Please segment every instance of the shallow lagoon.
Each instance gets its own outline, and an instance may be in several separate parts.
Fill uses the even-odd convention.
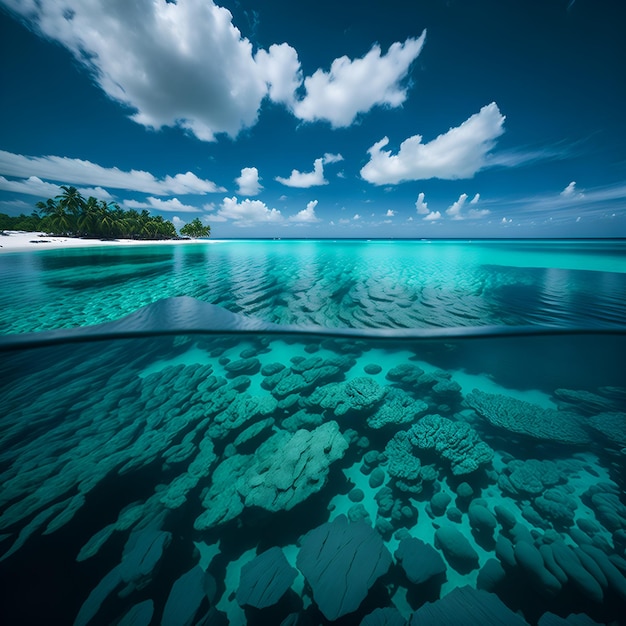
[[[70,249],[4,254],[0,259],[0,282],[1,288],[0,333],[6,334],[95,324],[118,319],[135,311],[140,307],[167,297],[188,296],[273,323],[362,328],[421,328],[490,325],[547,325],[593,327],[620,326],[626,319],[626,242],[572,241],[343,241],[249,241],[216,241],[204,245]]]
[[[96,623],[343,623],[455,623],[458,614],[492,616],[494,623],[548,623],[547,612],[563,617],[583,612],[599,623],[620,623],[626,604],[626,505],[624,501],[626,405],[623,364],[626,336],[619,328],[619,292],[606,289],[601,297],[616,304],[608,313],[586,313],[592,330],[495,329],[438,332],[403,330],[301,332],[230,316],[227,311],[182,298],[162,302],[121,323],[99,329],[50,333],[31,338],[5,337],[0,354],[2,407],[2,544],[3,623]],[[623,275],[598,265],[592,283],[620,285]],[[549,316],[565,328],[586,312],[567,301],[568,317]],[[563,267],[539,270],[563,272],[583,292],[577,270]],[[545,317],[524,299],[526,323]],[[303,314],[292,291],[284,293],[287,309]],[[362,285],[353,282],[341,303],[351,302]],[[270,311],[271,296],[260,309]]]

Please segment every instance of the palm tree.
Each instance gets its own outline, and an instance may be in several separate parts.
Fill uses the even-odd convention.
[[[113,210],[113,206],[119,208],[115,203],[108,203],[103,200],[99,202],[98,209],[99,230],[99,234],[106,237],[110,237],[114,235],[115,223],[115,218]]]
[[[98,200],[91,195],[84,204],[77,222],[79,231],[78,234],[82,236],[97,234],[98,226],[98,218],[99,214],[98,205]]]
[[[85,200],[75,187],[71,186],[61,186],[63,193],[57,196],[56,199],[60,205],[64,208],[70,222],[73,228],[73,232],[76,232],[77,228],[78,217],[82,211],[85,204]]]

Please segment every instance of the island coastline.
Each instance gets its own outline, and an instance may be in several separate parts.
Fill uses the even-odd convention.
[[[167,239],[109,239],[85,238],[51,235],[41,232],[14,231],[6,230],[0,236],[0,253],[7,252],[21,252],[39,250],[112,246],[122,246],[169,245],[207,243],[209,239],[195,239],[189,238]]]

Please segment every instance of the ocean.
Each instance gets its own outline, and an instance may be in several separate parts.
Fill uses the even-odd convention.
[[[4,254],[0,259],[0,578],[3,591],[0,618],[2,624],[561,624],[626,624],[626,241],[273,241],[212,241],[192,246],[55,250]]]

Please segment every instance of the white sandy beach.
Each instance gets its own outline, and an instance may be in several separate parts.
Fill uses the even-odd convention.
[[[208,243],[206,239],[153,240],[139,240],[123,239],[107,240],[67,237],[49,236],[44,233],[38,232],[10,231],[3,231],[4,235],[0,235],[0,252],[17,252],[33,250],[86,247],[130,245],[134,246],[149,245],[187,245],[197,243]]]

